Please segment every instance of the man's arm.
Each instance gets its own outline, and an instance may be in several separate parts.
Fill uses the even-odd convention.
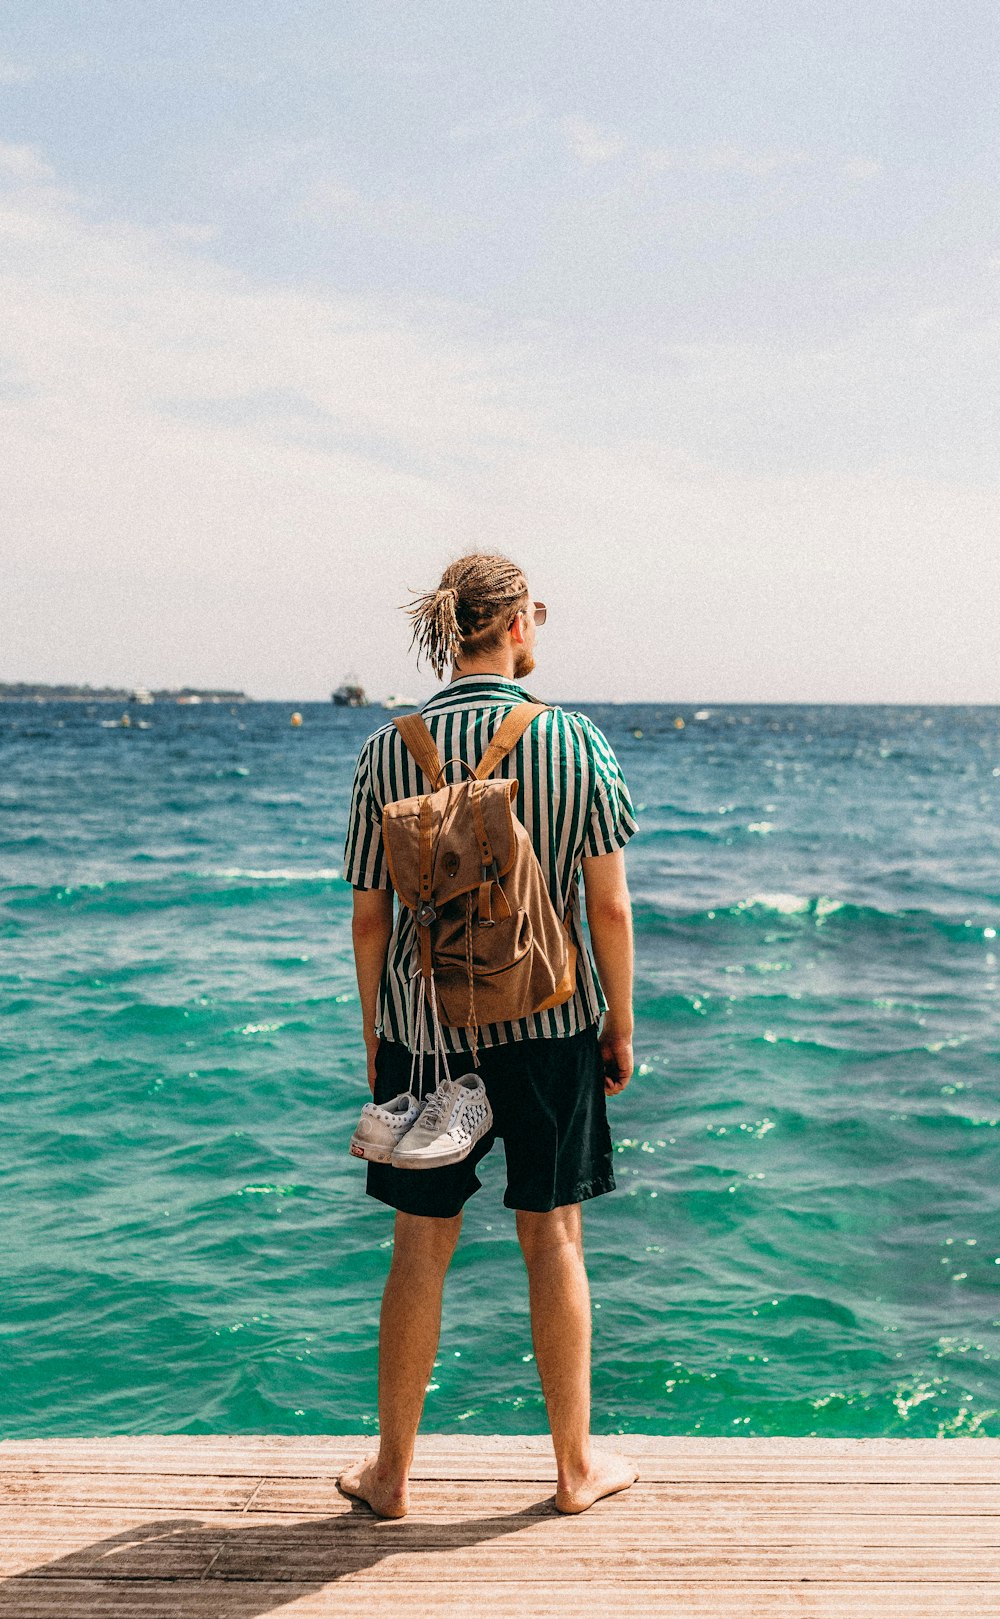
[[[375,1055],[379,1042],[375,1032],[375,1013],[377,993],[393,928],[393,889],[363,889],[355,887],[353,891],[354,908],[352,922],[352,935],[357,979],[361,1003],[369,1085],[373,1093],[375,1084]]]
[[[598,973],[608,1004],[600,1038],[600,1046],[609,1074],[605,1083],[606,1094],[613,1095],[623,1090],[633,1072],[632,1036],[633,1032],[633,938],[631,904],[627,883],[623,849],[584,858],[582,864],[587,919]]]

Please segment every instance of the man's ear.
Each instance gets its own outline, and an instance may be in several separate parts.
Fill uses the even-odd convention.
[[[524,618],[521,612],[518,612],[514,619],[509,632],[513,640],[520,645],[524,645],[526,640],[525,633],[525,625]]]

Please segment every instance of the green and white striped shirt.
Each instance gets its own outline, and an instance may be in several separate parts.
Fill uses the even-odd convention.
[[[479,1045],[490,1046],[528,1038],[569,1036],[594,1022],[607,1007],[581,928],[579,893],[581,859],[622,848],[637,829],[629,792],[614,752],[600,729],[584,714],[555,707],[539,715],[493,775],[520,783],[513,808],[530,835],[557,913],[563,916],[572,897],[569,930],[578,951],[575,994],[564,1005],[515,1021],[483,1025],[479,1031]],[[344,860],[344,879],[363,890],[392,887],[380,832],[384,804],[428,791],[425,779],[391,722],[370,736],[360,751],[355,774]],[[459,676],[428,700],[421,710],[443,761],[456,757],[476,766],[496,729],[513,706],[532,698],[522,686],[493,674]],[[414,1049],[414,1009],[419,960],[414,913],[400,905],[388,950],[376,1005],[376,1034]],[[471,1050],[471,1034],[463,1028],[444,1028],[444,1047],[450,1052]],[[432,1041],[429,1023],[423,1034],[429,1049]]]

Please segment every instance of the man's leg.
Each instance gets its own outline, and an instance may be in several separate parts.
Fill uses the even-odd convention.
[[[590,1370],[591,1318],[589,1286],[583,1256],[581,1205],[572,1203],[545,1213],[517,1210],[518,1235],[527,1268],[533,1338],[536,1360],[547,1408],[557,1463],[556,1507],[565,1512],[581,1512],[601,1497],[628,1488],[638,1476],[637,1469],[626,1458],[592,1450],[590,1431]]]
[[[341,1474],[339,1485],[346,1493],[361,1497],[382,1517],[402,1517],[408,1509],[408,1479],[415,1439],[439,1339],[444,1278],[458,1239],[463,1215],[442,1218],[396,1213],[393,1257],[382,1300],[379,1341],[379,1452]]]

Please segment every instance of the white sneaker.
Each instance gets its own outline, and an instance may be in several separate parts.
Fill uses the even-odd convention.
[[[360,1119],[350,1143],[350,1154],[377,1163],[388,1164],[395,1147],[416,1122],[426,1104],[407,1092],[399,1095],[386,1104],[367,1103],[363,1106]]]
[[[428,1169],[456,1163],[466,1157],[476,1143],[493,1126],[493,1115],[482,1080],[472,1073],[445,1081],[427,1098],[418,1121],[409,1129],[390,1155],[393,1167],[412,1169]]]

